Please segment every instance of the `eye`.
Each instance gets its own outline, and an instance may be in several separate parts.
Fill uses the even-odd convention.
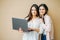
[[[46,10],[44,9],[38,9],[41,10]]]

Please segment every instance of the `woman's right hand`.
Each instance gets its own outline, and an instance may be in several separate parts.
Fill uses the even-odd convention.
[[[20,27],[18,31],[22,33],[23,33],[22,27],[21,29]]]
[[[33,29],[32,28],[28,28],[28,31],[33,31]]]
[[[31,30],[31,28],[28,28],[28,30]]]

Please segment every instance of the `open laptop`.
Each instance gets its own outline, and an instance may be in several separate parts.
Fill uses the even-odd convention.
[[[17,18],[12,18],[12,23],[14,31],[15,30],[19,30],[19,28],[23,28],[21,29],[25,32],[28,32],[28,26],[27,22],[28,24],[27,20],[23,19],[19,18],[21,19]]]

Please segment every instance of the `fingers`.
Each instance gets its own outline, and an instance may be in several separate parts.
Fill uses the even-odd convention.
[[[23,31],[20,27],[18,31],[22,33]]]

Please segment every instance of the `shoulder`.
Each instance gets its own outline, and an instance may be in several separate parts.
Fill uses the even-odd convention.
[[[50,16],[46,14],[44,17],[46,19],[51,19],[51,17]]]
[[[50,18],[50,16],[46,14],[44,17]]]

